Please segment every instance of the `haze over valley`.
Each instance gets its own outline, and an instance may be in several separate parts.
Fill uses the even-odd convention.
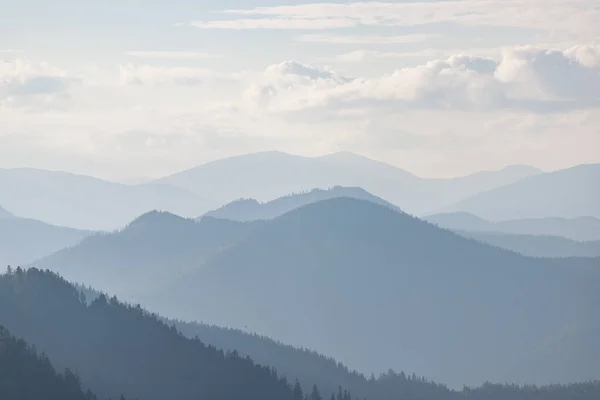
[[[402,0],[392,1],[212,0],[146,1],[0,0],[0,400],[600,400],[600,5],[597,0]]]

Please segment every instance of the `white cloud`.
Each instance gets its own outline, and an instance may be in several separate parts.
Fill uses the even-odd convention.
[[[311,34],[309,35],[302,35],[297,37],[296,40],[300,42],[313,43],[340,44],[397,44],[416,43],[421,42],[436,36],[437,35],[419,34],[388,36],[380,35],[342,35],[320,34]]]
[[[9,108],[22,107],[33,108],[40,105],[55,106],[57,101],[67,99],[69,90],[78,82],[76,78],[69,76],[63,71],[46,63],[38,63],[19,58],[8,61],[0,61],[0,99],[2,108]]]
[[[127,51],[125,54],[130,57],[145,58],[184,60],[199,60],[204,59],[219,58],[220,56],[212,54],[200,52],[180,51]]]
[[[343,77],[329,70],[320,72],[314,68],[290,62],[267,68],[260,80],[249,87],[245,94],[246,103],[251,102],[269,112],[297,112],[309,109],[329,109],[338,112],[344,109],[356,107],[383,107],[387,104],[397,110],[415,108],[471,110],[522,109],[540,112],[555,112],[584,107],[597,106],[600,102],[600,68],[594,68],[583,65],[580,47],[563,51],[530,47],[506,49],[499,60],[458,54],[443,60],[432,61],[422,65],[398,69],[390,74],[371,79]],[[589,66],[595,54],[586,47],[584,60]]]
[[[413,26],[432,23],[449,22],[472,26],[482,25],[546,30],[581,35],[580,39],[594,40],[599,30],[598,22],[600,15],[596,0],[495,0],[453,0],[447,1],[383,2],[321,3],[225,10],[225,14],[244,17],[225,20],[211,21],[196,21],[195,26],[206,28],[247,29],[272,28],[289,29],[321,29],[354,26]]]
[[[355,63],[367,61],[396,60],[401,60],[413,63],[415,59],[431,60],[448,58],[454,54],[469,54],[494,58],[501,55],[501,49],[495,48],[485,48],[459,49],[454,48],[442,49],[427,48],[421,50],[405,52],[389,51],[382,51],[367,49],[360,49],[344,53],[337,54],[332,56],[321,57],[320,60],[327,62],[348,63]]]
[[[351,27],[355,25],[352,21],[342,18],[328,18],[324,19],[318,18],[269,18],[267,19],[241,19],[221,21],[193,21],[191,25],[198,28],[205,29],[232,29],[236,30],[251,29],[283,29],[308,30]]]
[[[188,86],[194,86],[212,82],[223,82],[235,80],[239,80],[243,75],[242,73],[224,73],[202,68],[188,67],[166,67],[150,65],[138,65],[128,64],[119,66],[120,80],[121,83],[127,85],[168,85],[170,84]]]

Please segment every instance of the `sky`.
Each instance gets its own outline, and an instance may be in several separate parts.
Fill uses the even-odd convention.
[[[516,164],[532,165],[548,171],[600,161],[600,0],[503,0],[315,2],[295,0],[0,0],[0,168],[29,167],[75,172],[120,181],[162,176],[216,159],[246,153],[277,150],[311,157],[346,150],[387,162],[424,177],[449,177]]]

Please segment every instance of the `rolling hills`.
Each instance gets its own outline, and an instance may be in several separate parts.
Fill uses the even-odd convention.
[[[355,199],[339,198],[307,205],[269,221],[250,223],[205,219],[209,224],[234,224],[211,243],[207,242],[215,228],[208,229],[204,241],[194,234],[179,234],[195,230],[197,222],[154,213],[120,232],[133,241],[120,249],[120,234],[110,235],[106,246],[91,238],[72,249],[34,264],[38,267],[62,272],[65,276],[139,303],[166,316],[238,328],[247,326],[254,331],[296,346],[304,346],[325,353],[360,371],[409,370],[452,385],[477,384],[486,380],[544,383],[593,379],[600,371],[598,362],[560,363],[560,342],[583,334],[598,317],[594,311],[600,303],[596,289],[600,278],[599,259],[540,260],[481,244],[381,205]],[[175,258],[159,255],[162,251],[181,242],[192,244],[180,246]],[[113,263],[110,254],[103,262],[102,255],[121,252],[126,262]],[[537,369],[519,367],[522,359]],[[145,287],[146,278],[159,284]],[[186,229],[174,229],[167,220]],[[196,244],[206,250],[195,253]],[[185,260],[186,268],[179,268],[180,260]],[[535,357],[545,353],[544,363]]]
[[[481,192],[517,181],[541,172],[537,169],[525,166],[511,166],[498,171],[482,172],[468,176],[451,179],[423,179],[397,167],[351,153],[344,152],[318,157],[302,157],[279,152],[264,152],[244,155],[215,161],[154,181],[182,188],[200,195],[208,193],[219,194],[221,203],[225,203],[240,199],[255,199],[260,202],[266,202],[294,193],[306,192],[316,188],[326,189],[336,186],[351,187],[359,187],[398,206],[405,211],[418,215],[431,212]]]
[[[457,231],[486,232],[492,232],[521,235],[531,235],[554,236],[564,237],[577,241],[595,241],[600,240],[600,219],[592,217],[580,217],[571,219],[554,217],[522,219],[492,222],[465,212],[457,212],[432,215],[425,218],[428,221],[441,227]]]
[[[213,211],[209,212],[204,215],[218,218],[239,221],[269,220],[275,218],[293,210],[308,204],[330,199],[343,197],[360,199],[383,205],[392,209],[400,211],[397,207],[388,202],[369,193],[363,189],[359,188],[347,188],[338,186],[330,189],[314,189],[308,192],[288,195],[265,203],[260,203],[253,199],[241,199],[225,205]]]
[[[180,217],[169,213],[153,211],[140,216],[121,230],[110,233],[100,233],[85,238],[79,245],[61,250],[32,264],[38,268],[54,270],[74,282],[88,282],[128,301],[137,302],[142,293],[156,290],[167,282],[181,276],[187,271],[195,268],[213,254],[226,248],[259,226],[261,222],[251,223],[243,223],[206,217],[196,221]]]
[[[0,218],[0,265],[10,265],[14,266],[25,265],[39,259],[50,255],[59,250],[76,245],[84,238],[92,234],[92,232],[68,228],[58,227],[34,220],[14,217],[15,218]]]
[[[476,232],[456,231],[462,236],[474,239],[480,242],[516,252],[526,256],[535,257],[600,257],[600,241],[590,241],[582,242],[576,241],[562,237],[538,235],[519,235],[491,232]]]
[[[126,185],[109,182],[87,176],[76,175],[67,173],[32,169],[0,169],[0,203],[16,215],[41,221],[55,225],[87,230],[97,230],[108,231],[120,228],[139,215],[155,209],[166,210],[190,217],[198,216],[216,205],[183,189],[161,184]]]
[[[600,218],[600,184],[600,164],[588,164],[554,172],[535,175],[510,184],[477,194],[452,206],[444,208],[442,212],[454,212],[465,211],[486,219],[493,221],[529,218],[540,218],[555,217],[566,218],[591,217]]]

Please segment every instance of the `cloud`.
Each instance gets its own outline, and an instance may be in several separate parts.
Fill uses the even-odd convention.
[[[201,28],[240,29],[320,29],[365,26],[412,26],[436,23],[454,23],[471,26],[491,26],[549,30],[555,32],[567,32],[585,36],[585,38],[593,40],[597,36],[600,14],[596,0],[513,0],[508,3],[504,0],[451,0],[447,1],[380,2],[328,3],[316,3],[226,10],[222,13],[238,18],[213,21],[195,21],[194,25]]]
[[[220,58],[220,56],[207,53],[200,52],[180,51],[127,51],[125,54],[130,57],[145,58],[184,60],[196,60],[216,58]]]
[[[26,59],[17,58],[10,61],[4,61],[0,60],[0,99],[3,108],[22,107],[32,107],[43,104],[50,105],[57,100],[63,100],[67,98],[70,89],[80,81],[76,78],[69,76],[63,71],[46,63],[32,62]]]
[[[444,59],[456,54],[476,54],[479,56],[494,57],[500,55],[502,49],[494,48],[488,48],[456,49],[451,48],[443,49],[426,48],[421,50],[406,52],[386,51],[382,51],[367,49],[360,49],[334,55],[319,58],[319,60],[326,62],[345,63],[355,63],[369,61],[392,60],[403,60],[412,62],[416,59],[427,59],[431,60],[440,59]]]
[[[219,21],[193,21],[191,25],[198,28],[205,29],[231,29],[235,30],[254,29],[282,29],[305,30],[312,30],[351,27],[355,25],[353,22],[343,18],[328,18],[324,19],[316,18],[270,18],[266,19],[242,19]]]
[[[120,82],[125,85],[175,85],[194,86],[212,82],[224,82],[237,80],[241,78],[244,74],[224,73],[202,68],[188,67],[167,67],[148,65],[138,65],[128,64],[119,66]]]
[[[296,38],[298,42],[315,43],[338,44],[400,44],[415,43],[422,42],[437,35],[422,34],[400,35],[393,36],[375,35],[359,35],[361,36],[343,35],[317,34],[312,34],[310,35],[303,35]]]
[[[340,116],[340,111],[363,107],[392,108],[388,111],[412,109],[451,109],[467,111],[476,111],[506,109],[521,109],[539,112],[557,112],[600,105],[600,67],[594,67],[597,54],[594,47],[579,46],[565,50],[542,49],[529,46],[505,50],[499,60],[481,57],[458,54],[445,59],[432,61],[415,67],[400,68],[391,73],[375,78],[350,78],[329,70],[322,70],[292,62],[288,62],[268,67],[261,78],[247,89],[244,95],[245,102],[268,112],[305,112],[312,109],[328,110]]]

